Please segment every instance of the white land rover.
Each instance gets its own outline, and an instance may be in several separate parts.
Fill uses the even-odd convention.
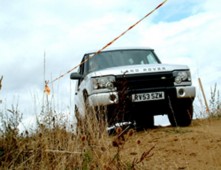
[[[172,126],[189,126],[191,123],[193,115],[193,101],[195,97],[195,87],[192,86],[190,69],[185,65],[174,65],[162,64],[152,48],[131,48],[129,49],[122,49],[106,50],[94,55],[96,52],[86,53],[81,61],[85,63],[79,66],[78,72],[76,72],[71,74],[69,78],[77,80],[75,95],[75,111],[77,120],[83,120],[86,114],[92,114],[86,111],[87,107],[92,108],[96,112],[96,116],[101,116],[98,114],[104,114],[109,126],[113,126],[117,123],[126,122],[131,122],[135,124],[137,128],[148,128],[154,126],[154,116],[167,114],[170,122]],[[106,111],[105,113],[101,113],[100,110]]]

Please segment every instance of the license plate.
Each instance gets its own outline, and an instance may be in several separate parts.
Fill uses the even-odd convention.
[[[149,101],[157,100],[161,100],[165,99],[165,97],[164,92],[152,92],[150,93],[144,93],[132,94],[132,102],[136,102]]]

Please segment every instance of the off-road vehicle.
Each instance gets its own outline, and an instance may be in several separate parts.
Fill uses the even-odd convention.
[[[98,53],[95,52],[87,53],[83,56],[82,63],[79,68],[78,71],[71,74],[69,78],[77,80],[76,84],[75,99],[75,109],[77,120],[83,120],[86,114],[92,114],[92,109],[98,117],[104,117],[110,127],[117,123],[128,122],[135,123],[137,128],[148,128],[154,126],[154,116],[167,114],[170,122],[172,126],[189,126],[191,123],[193,115],[193,103],[195,96],[195,87],[192,86],[191,75],[189,67],[185,65],[178,65],[162,64],[152,48],[132,48],[126,49],[121,49],[105,50]],[[89,111],[86,110],[90,107]]]

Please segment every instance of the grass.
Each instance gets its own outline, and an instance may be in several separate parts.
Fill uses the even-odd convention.
[[[220,118],[221,116],[221,109],[220,94],[219,90],[217,88],[217,84],[215,84],[213,89],[211,86],[210,98],[209,103],[209,107],[210,109],[208,117],[211,118]]]
[[[18,126],[22,119],[22,115],[19,111],[17,106],[12,106],[12,108],[5,111],[6,112],[1,111],[1,125],[0,148],[0,165],[1,169],[70,169],[85,169],[83,170],[92,169],[135,169],[140,166],[142,162],[146,161],[146,158],[151,157],[153,148],[153,146],[139,154],[133,155],[134,158],[129,160],[122,155],[125,145],[133,136],[135,132],[132,129],[128,131],[124,131],[120,128],[117,129],[115,135],[109,136],[106,131],[106,127],[101,128],[99,122],[92,116],[87,118],[81,126],[81,130],[76,133],[74,126],[67,127],[65,121],[65,117],[58,117],[54,111],[45,109],[44,117],[39,118],[37,121],[37,128],[31,132],[27,130],[19,134]]]
[[[18,109],[18,105],[12,105],[10,109],[0,110],[0,169],[54,169],[81,169],[85,170],[94,169],[104,169],[108,170],[117,169],[121,170],[128,169],[128,170],[141,169],[146,168],[143,164],[147,165],[152,158],[155,151],[155,145],[147,145],[144,150],[140,148],[142,139],[137,138],[136,134],[137,132],[132,129],[125,131],[121,128],[117,128],[115,134],[110,136],[106,131],[106,124],[101,124],[93,115],[89,116],[81,123],[77,132],[75,128],[75,122],[70,122],[70,126],[68,126],[66,117],[50,108],[50,106],[47,99],[46,108],[41,110],[41,114],[37,119],[37,125],[36,129],[31,131],[27,129],[20,133],[18,127],[22,120],[22,114]],[[220,118],[221,113],[220,108],[219,95],[216,86],[211,90],[210,109],[211,107],[209,118]],[[182,128],[175,128],[167,130],[168,133],[180,134],[180,135],[191,132],[190,130]],[[133,150],[128,152],[127,144],[132,142]]]

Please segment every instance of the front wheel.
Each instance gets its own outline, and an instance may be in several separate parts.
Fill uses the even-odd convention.
[[[193,106],[191,105],[187,107],[179,107],[175,108],[171,111],[172,112],[168,114],[168,118],[172,126],[176,127],[177,126],[185,127],[190,125],[192,121],[193,113]]]
[[[76,132],[77,134],[81,134],[83,131],[84,127],[84,123],[81,116],[80,115],[78,108],[75,106],[75,116],[77,121],[76,126]]]
[[[154,116],[152,115],[144,115],[146,116],[141,116],[137,118],[136,119],[136,128],[139,132],[139,130],[143,130],[151,128],[155,127],[154,126]]]

